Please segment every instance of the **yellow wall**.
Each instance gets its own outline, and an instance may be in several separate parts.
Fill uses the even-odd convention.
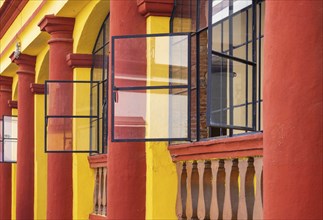
[[[16,219],[16,168],[17,166],[14,162],[12,165],[12,184],[11,182],[12,188],[12,200],[11,211],[11,215],[13,220]],[[17,109],[12,109],[12,115],[18,115],[18,113]],[[13,99],[15,98],[17,97],[13,97]],[[15,78],[17,78],[16,76]]]
[[[170,155],[167,149],[168,143],[166,142],[146,142],[146,163],[147,167],[146,180],[146,219],[176,219],[175,210],[177,187],[177,183],[176,168],[174,163],[172,163]],[[151,16],[147,18],[147,33],[165,33],[169,32],[169,18],[161,17]],[[149,77],[153,74],[154,64],[149,62],[149,59],[147,62],[147,76]],[[148,109],[147,108],[147,114],[156,114]],[[148,99],[148,108],[151,104]]]
[[[89,167],[88,157],[88,153],[74,153],[73,156],[73,219],[88,219],[89,214],[93,211],[93,193],[94,189],[95,177],[94,170]],[[88,84],[74,84],[74,114],[81,115],[89,115],[90,112],[88,106],[90,106],[90,92],[88,87],[84,89],[84,85],[90,85]],[[89,125],[89,118],[82,120],[82,122],[74,120],[73,125],[73,146],[74,150],[78,150],[75,148],[79,148],[82,143],[89,147],[89,132],[87,129]],[[74,69],[74,80],[83,80],[87,81],[90,80],[90,69],[86,68],[78,69]],[[82,133],[82,127],[84,127],[86,131],[83,135]],[[88,150],[86,149],[79,149],[82,150]]]
[[[99,31],[102,23],[109,11],[109,1],[100,0],[102,1],[90,1],[76,17],[76,19],[73,36],[74,40],[73,50],[77,53],[82,53],[91,54]],[[88,219],[89,214],[93,212],[93,196],[95,181],[95,176],[94,169],[91,169],[89,165],[87,153],[73,153],[73,219]],[[90,106],[90,90],[78,83],[74,88],[74,113],[81,115],[88,115],[90,110],[89,110],[88,106]],[[74,125],[73,134],[74,137],[73,142],[73,148],[80,147],[80,143],[89,143],[89,132],[86,128],[89,124],[89,119],[76,122],[74,119],[73,127]],[[90,68],[75,68],[73,75],[75,80],[83,80],[87,81],[90,80]],[[83,131],[85,134],[80,133],[82,129],[75,129],[78,127],[84,127]],[[79,149],[83,151],[87,149]]]
[[[46,219],[47,201],[47,155],[44,151],[44,95],[35,95],[34,98],[34,131],[35,147],[34,151],[35,155],[34,162],[34,219]],[[37,57],[35,70],[36,72],[35,80],[37,84],[38,83],[44,84],[44,80],[48,78],[48,71],[49,67],[48,54],[49,47],[45,46],[41,53]]]

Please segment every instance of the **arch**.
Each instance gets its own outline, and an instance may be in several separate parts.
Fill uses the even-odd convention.
[[[88,4],[82,11],[82,12],[77,15],[76,20],[75,29],[81,31],[74,32],[74,51],[77,53],[85,53],[89,54],[92,53],[93,47],[95,43],[100,30],[100,28],[110,10],[110,1],[101,0],[99,1],[93,1]]]

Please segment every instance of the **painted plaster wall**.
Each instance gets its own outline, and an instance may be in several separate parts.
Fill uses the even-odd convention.
[[[167,148],[168,144],[167,142],[146,142],[146,162],[147,166],[146,177],[146,219],[176,219],[175,210],[177,186],[176,166],[172,161]],[[147,18],[147,34],[160,33],[169,33],[169,17],[163,17],[151,16]],[[148,57],[147,66],[147,78],[153,77],[156,66]],[[155,116],[161,112],[154,112],[150,109],[154,103],[149,102],[149,96],[148,94],[147,113],[147,117],[157,117]],[[156,126],[152,125],[153,126],[147,129],[153,129],[158,130]],[[165,78],[168,74],[168,67],[165,70]],[[163,104],[167,105],[167,100],[164,100]],[[149,39],[148,42],[148,47],[153,45],[149,45]]]

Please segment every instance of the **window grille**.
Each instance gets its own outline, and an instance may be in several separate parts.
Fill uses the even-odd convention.
[[[15,116],[3,116],[1,120],[0,121],[0,143],[0,162],[3,163],[16,163],[17,161],[17,151],[18,125],[18,118]]]
[[[68,152],[81,153],[90,152],[90,153],[99,151],[98,135],[99,127],[98,121],[99,113],[99,97],[100,83],[93,81],[59,81],[49,80],[45,82],[45,152]],[[91,94],[92,99],[87,96],[80,97],[79,94]],[[92,101],[92,105],[90,105],[90,100]]]
[[[190,34],[184,33],[178,34],[161,34],[139,35],[117,36],[112,36],[112,88],[113,100],[111,100],[112,106],[112,141],[158,141],[181,140],[190,140],[190,91],[190,55]]]

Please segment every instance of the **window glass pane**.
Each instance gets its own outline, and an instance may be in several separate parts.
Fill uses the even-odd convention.
[[[152,90],[141,90],[119,91],[116,94],[116,98],[114,120],[114,139],[156,139],[161,138],[165,139],[172,138],[182,138],[188,136],[187,132],[188,106],[187,89],[156,89]]]
[[[90,94],[91,91],[95,93],[91,95],[96,95],[97,93],[95,89],[98,84],[97,82],[91,84],[89,81],[46,81],[46,94],[47,116],[72,116],[70,115],[79,116],[86,115],[88,116],[91,112],[97,115],[98,107],[96,99],[92,99],[92,104],[90,101],[90,97],[78,96],[78,94]]]
[[[16,116],[3,116],[3,120],[1,120],[1,138],[0,145],[1,143],[0,151],[1,149],[0,158],[0,162],[8,162],[15,163],[17,160],[17,150],[18,126],[18,120]]]
[[[212,50],[227,54],[236,57],[243,59],[249,59],[252,54],[252,47],[247,45],[252,45],[252,9],[250,8],[244,11],[238,12],[231,16],[227,16],[222,20],[216,23],[212,27]]]
[[[102,48],[102,47],[104,44],[104,34],[103,36],[104,32],[103,29],[101,29],[99,35],[97,39],[96,44],[93,50],[93,52],[95,52],[101,48]]]
[[[117,87],[141,86],[154,85],[152,86],[175,85],[187,85],[188,57],[188,35],[166,36],[147,37],[123,38],[118,38],[114,40],[114,85]]]
[[[196,18],[197,10],[197,0],[176,0],[176,6],[173,17],[173,26],[172,24],[173,33],[186,32],[195,32],[196,30]]]
[[[3,162],[17,162],[17,140],[15,140],[5,139],[3,143]]]
[[[91,118],[82,118],[69,117],[65,118],[47,118],[47,126],[46,130],[47,134],[47,151],[62,151],[85,152],[98,151],[97,134],[96,136],[98,130],[96,124],[98,123],[92,119],[92,123],[91,123]],[[91,134],[92,141],[90,144],[90,138],[89,134]],[[74,142],[73,142],[73,134],[74,136]]]
[[[189,122],[188,111],[188,103],[190,94],[189,87],[190,55],[189,57],[190,37],[188,34],[175,35],[163,34],[157,34],[159,35],[119,36],[113,38],[113,72],[114,98],[113,103],[114,109],[113,140],[151,140],[188,139],[190,135],[188,132]]]
[[[210,96],[210,124],[214,126],[226,127],[226,125],[238,127],[252,127],[252,66],[213,55],[212,58],[212,73],[210,74],[211,78],[209,81],[211,89],[211,94],[218,94]]]

